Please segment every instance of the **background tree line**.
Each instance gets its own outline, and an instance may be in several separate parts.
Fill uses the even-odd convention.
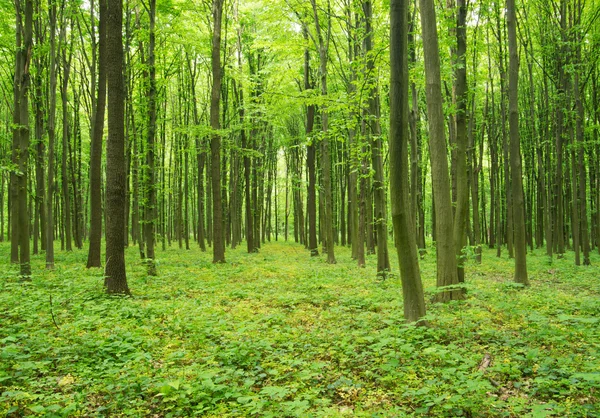
[[[143,0],[0,0],[0,240],[11,240],[11,261],[20,264],[23,278],[31,274],[30,255],[45,252],[47,268],[54,268],[54,245],[65,251],[88,246],[88,267],[100,267],[102,235],[106,240],[105,277],[109,292],[127,293],[123,248],[136,244],[150,274],[157,275],[155,247],[212,248],[214,262],[226,262],[226,248],[244,244],[252,254],[269,240],[294,239],[314,256],[324,252],[328,263],[335,263],[335,245],[350,246],[359,267],[365,265],[368,254],[376,254],[378,273],[384,277],[391,269],[387,247],[393,242],[398,250],[405,294],[405,315],[414,321],[425,313],[418,261],[435,244],[440,301],[461,298],[467,258],[481,262],[481,246],[486,245],[515,258],[515,280],[527,285],[526,250],[544,247],[549,257],[561,257],[570,249],[576,264],[589,264],[589,252],[600,249],[600,106],[598,95],[600,4],[595,0],[466,1],[276,0],[272,2]]]

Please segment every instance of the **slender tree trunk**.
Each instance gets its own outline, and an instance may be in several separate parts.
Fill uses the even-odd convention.
[[[56,33],[57,11],[56,2],[52,2],[49,6],[49,41],[50,45],[49,56],[49,80],[47,125],[48,135],[47,180],[46,193],[46,214],[47,218],[46,229],[46,269],[54,269],[54,194],[55,160],[55,125],[56,103],[56,93],[57,77],[56,58],[57,54],[56,47]]]
[[[336,264],[334,249],[333,204],[333,199],[331,183],[331,165],[330,142],[330,134],[328,130],[328,122],[329,112],[327,107],[324,103],[321,107],[321,127],[323,135],[321,144],[322,171],[324,206],[324,240],[327,253],[327,263]],[[321,83],[321,94],[324,98],[328,94],[327,83],[327,68],[329,44],[331,33],[331,19],[328,15],[328,25],[326,33],[323,33],[320,22],[317,9],[316,0],[311,0],[317,34],[320,63],[319,72]]]
[[[223,228],[221,189],[221,163],[220,159],[221,147],[221,141],[220,134],[216,131],[220,129],[220,123],[219,119],[220,111],[220,97],[222,77],[221,58],[220,54],[221,48],[221,27],[223,7],[224,0],[213,0],[212,6],[213,22],[211,67],[212,69],[212,87],[210,113],[210,118],[211,126],[214,131],[211,135],[211,176],[213,205],[212,209],[213,213],[213,263],[225,263],[225,250]]]
[[[563,174],[563,142],[564,120],[563,106],[564,104],[564,88],[565,78],[563,64],[563,58],[565,55],[564,47],[561,47],[560,53],[556,63],[558,71],[558,85],[559,89],[556,107],[556,160],[555,195],[556,203],[555,220],[553,223],[556,227],[554,232],[556,239],[556,250],[558,258],[562,258],[565,252],[564,231],[564,204],[563,199],[564,195]],[[564,9],[565,2],[561,0],[561,33],[563,37],[566,30],[565,10]]]
[[[506,16],[508,33],[509,63],[509,122],[511,151],[510,156],[512,179],[511,192],[513,196],[513,220],[514,230],[513,234],[515,254],[515,273],[514,278],[515,282],[525,285],[529,285],[526,258],[527,252],[525,226],[525,212],[523,194],[519,130],[518,87],[519,61],[517,39],[515,0],[506,0]]]
[[[455,72],[456,79],[455,86],[457,106],[456,123],[456,205],[453,234],[458,266],[457,274],[459,282],[464,282],[464,266],[466,259],[463,249],[466,244],[466,225],[469,209],[469,201],[468,194],[469,188],[467,172],[467,103],[468,99],[466,65],[466,50],[467,46],[466,33],[466,21],[467,9],[466,0],[457,0],[456,38],[457,42],[457,64]]]
[[[94,117],[94,124],[92,141],[90,147],[90,227],[89,248],[87,264],[87,268],[96,267],[101,267],[101,247],[102,225],[102,148],[104,125],[104,116],[106,104],[106,7],[106,0],[99,0],[99,10],[100,14],[99,25],[99,57],[98,61],[99,65],[98,76],[98,94],[96,102],[96,111]]]
[[[501,122],[500,130],[502,141],[502,149],[504,181],[505,222],[504,227],[498,232],[502,234],[507,245],[507,249],[509,258],[514,258],[514,250],[513,246],[514,242],[513,232],[514,228],[513,221],[513,196],[511,192],[511,175],[510,171],[511,167],[510,160],[510,144],[506,129],[507,112],[505,95],[507,95],[506,79],[505,60],[504,28],[501,23],[500,6],[497,1],[496,6],[497,38],[499,51],[498,59],[500,76],[500,100]]]
[[[73,191],[73,209],[72,216],[73,233],[76,249],[83,249],[83,230],[82,226],[83,220],[82,205],[83,201],[82,199],[83,195],[81,187],[81,136],[80,107],[79,100],[81,96],[81,91],[76,92],[73,85],[73,102],[74,106],[73,115],[73,143],[69,145],[69,155],[70,177],[71,187]]]
[[[317,228],[316,191],[316,170],[315,166],[316,152],[314,138],[307,144],[307,170],[308,178],[307,201],[308,235],[308,248],[312,256],[318,256]],[[307,90],[313,88],[310,77],[310,54],[307,47],[304,52],[304,89]],[[312,135],[315,113],[315,105],[310,103],[307,107],[307,115],[305,132],[307,137]],[[303,27],[303,33],[305,40],[308,39],[308,33],[306,27]]]
[[[590,265],[590,247],[587,210],[587,176],[584,155],[585,146],[584,135],[584,128],[583,126],[585,117],[583,104],[581,99],[580,86],[579,71],[575,71],[574,96],[576,112],[576,126],[577,150],[577,165],[572,170],[577,171],[579,208],[580,232],[581,243],[583,254],[583,265]],[[579,41],[576,53],[577,62],[581,63],[581,53],[580,40]]]
[[[202,140],[199,135],[195,135],[196,167],[196,183],[197,215],[196,234],[198,243],[202,252],[206,251],[205,240],[204,215],[204,169],[206,153],[202,145]],[[198,110],[196,102],[196,80],[197,74],[196,57],[193,60],[188,57],[188,68],[190,75],[190,86],[193,116],[195,125],[199,125],[201,122],[198,114]]]
[[[61,53],[62,58],[61,67],[62,71],[61,76],[61,91],[60,89],[62,104],[62,149],[61,156],[62,160],[61,165],[62,202],[63,206],[62,210],[66,251],[72,251],[71,209],[71,199],[68,175],[68,160],[70,136],[69,117],[69,109],[68,90],[72,57],[73,55],[73,37],[71,37],[70,45],[67,51],[66,40],[66,22],[61,29],[61,42],[64,46]]]
[[[426,255],[425,230],[424,193],[424,177],[422,156],[422,141],[420,111],[418,103],[418,93],[415,81],[411,81],[410,86],[410,90],[411,96],[410,100],[411,106],[409,117],[411,141],[410,153],[411,165],[411,190],[412,204],[411,208],[413,213],[417,227],[417,233],[416,238],[420,256]],[[416,46],[414,38],[414,31],[416,19],[416,6],[413,13],[409,12],[408,40],[409,50],[409,63],[414,67],[417,61],[416,54]]]
[[[36,188],[35,198],[33,244],[33,254],[38,254],[40,248],[45,251],[46,245],[45,216],[45,210],[44,197],[45,193],[44,174],[44,155],[45,151],[44,142],[44,108],[42,86],[42,60],[38,57],[36,61],[35,94],[35,137],[36,141],[35,166]],[[42,43],[41,34],[37,36],[37,42]],[[40,32],[46,28],[39,28]],[[39,15],[38,21],[43,18]],[[0,206],[1,210],[3,211],[3,206]]]
[[[157,272],[155,260],[155,245],[156,213],[156,191],[155,168],[155,159],[156,147],[155,143],[157,111],[156,106],[156,87],[155,48],[155,30],[156,0],[149,0],[148,15],[149,13],[149,36],[147,65],[149,78],[147,96],[148,100],[147,131],[146,145],[145,186],[146,191],[145,220],[144,226],[145,230],[147,272],[149,276],[156,276]]]
[[[359,162],[360,166],[356,168],[360,172],[359,183],[358,208],[358,225],[357,244],[357,262],[359,267],[365,267],[366,263],[365,258],[365,243],[367,236],[367,219],[366,221],[367,201],[366,192],[367,186],[367,179],[368,173],[364,158]],[[361,155],[367,154],[364,145],[359,149]]]
[[[373,75],[371,82],[373,87],[369,97],[369,130],[372,137],[371,163],[374,172],[373,179],[374,221],[376,231],[377,241],[377,269],[378,275],[385,277],[390,268],[387,240],[387,216],[383,168],[382,146],[380,120],[380,106],[379,93],[376,81]],[[363,9],[365,17],[365,27],[366,33],[364,42],[365,46],[365,52],[367,56],[367,70],[368,74],[375,74],[375,65],[372,53],[372,5],[370,0],[363,1]]]

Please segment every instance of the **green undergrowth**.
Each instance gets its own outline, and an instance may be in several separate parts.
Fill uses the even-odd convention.
[[[383,281],[375,276],[375,256],[368,257],[366,269],[357,269],[348,249],[336,248],[337,265],[327,265],[322,257],[312,258],[300,245],[282,242],[266,244],[258,254],[245,254],[244,247],[227,251],[227,264],[213,266],[210,253],[172,248],[158,254],[159,277],[148,277],[134,247],[127,250],[127,268],[132,297],[110,297],[103,293],[101,269],[85,270],[86,252],[58,253],[54,272],[44,271],[43,256],[33,256],[33,281],[19,282],[16,268],[8,263],[10,245],[0,244],[0,416],[111,416],[156,417],[185,416],[338,417],[345,416],[398,417],[406,416],[525,417],[600,416],[600,257],[594,253],[591,267],[574,267],[572,254],[551,263],[541,250],[528,255],[531,286],[525,289],[511,283],[513,261],[484,249],[482,266],[469,262],[466,268],[467,299],[442,305],[430,303],[435,294],[435,255],[431,249],[421,264],[427,295],[429,328],[417,328],[403,324],[401,291],[396,257],[392,257],[393,274]]]

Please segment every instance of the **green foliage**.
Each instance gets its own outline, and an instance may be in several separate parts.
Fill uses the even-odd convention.
[[[484,249],[482,265],[466,263],[467,299],[428,307],[428,329],[403,324],[400,280],[395,274],[382,281],[376,279],[372,255],[365,270],[356,268],[347,249],[339,249],[338,265],[328,265],[320,258],[312,258],[298,244],[266,244],[259,254],[246,254],[242,249],[228,252],[229,264],[214,266],[207,253],[171,249],[159,254],[162,277],[148,277],[134,247],[128,250],[129,281],[134,297],[117,298],[104,295],[101,270],[84,270],[86,251],[57,254],[56,271],[44,271],[44,256],[33,256],[33,281],[19,283],[15,267],[7,264],[9,245],[0,245],[0,407],[2,416],[234,416],[292,417],[385,416],[532,416],[593,416],[598,414],[600,293],[597,267],[575,268],[568,256],[549,267],[542,252],[529,255],[532,284],[528,289],[512,285],[512,260],[497,258]],[[429,299],[435,294],[435,249],[431,249],[421,266]]]

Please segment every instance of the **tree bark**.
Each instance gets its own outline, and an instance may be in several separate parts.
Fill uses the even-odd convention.
[[[130,294],[127,282],[125,263],[124,239],[125,231],[125,184],[126,172],[125,168],[124,107],[122,24],[123,9],[122,0],[107,0],[106,42],[107,64],[108,116],[108,135],[106,153],[106,245],[105,278],[104,284],[107,292],[115,294]]]
[[[420,10],[424,52],[429,133],[429,142],[432,171],[432,180],[434,196],[437,246],[437,287],[451,286],[458,284],[456,252],[453,237],[453,218],[450,190],[450,180],[448,171],[447,152],[442,101],[439,49],[436,25],[436,18],[433,0],[420,0]],[[438,301],[446,301],[462,298],[462,291],[456,290],[445,290],[438,294]]]
[[[157,272],[155,260],[155,241],[156,217],[156,192],[155,169],[155,159],[156,147],[155,143],[157,111],[156,106],[156,82],[155,51],[155,29],[156,7],[156,0],[149,0],[148,15],[149,13],[149,36],[147,65],[148,71],[148,89],[147,93],[148,101],[146,158],[145,173],[146,204],[144,213],[145,217],[144,227],[145,231],[147,274],[150,276],[156,276]],[[187,162],[187,152],[186,154],[186,164]]]
[[[334,249],[334,237],[332,196],[331,177],[330,142],[328,127],[328,119],[329,115],[327,105],[323,104],[321,107],[321,127],[323,135],[321,142],[322,171],[324,207],[325,211],[324,222],[323,226],[324,232],[324,239],[327,255],[327,262],[330,264],[336,264]],[[318,48],[320,60],[319,72],[321,84],[321,94],[324,98],[328,94],[327,83],[327,72],[328,52],[329,42],[331,34],[331,25],[330,16],[328,16],[328,23],[327,32],[323,34],[317,10],[316,0],[311,0],[314,17],[318,43]]]
[[[319,252],[318,248],[317,235],[316,184],[316,172],[315,163],[316,157],[315,140],[312,136],[314,124],[315,108],[315,104],[308,104],[307,107],[306,125],[305,130],[308,141],[307,148],[307,171],[308,177],[307,200],[308,236],[308,248],[312,256],[318,256]],[[308,48],[305,48],[304,55],[304,89],[307,90],[313,88],[310,77],[310,53]],[[304,39],[308,40],[308,35],[307,29],[304,25],[303,30]]]
[[[212,82],[210,114],[210,120],[213,131],[211,135],[211,168],[213,228],[213,263],[225,263],[225,250],[223,229],[221,185],[221,165],[220,156],[221,150],[220,125],[220,97],[222,77],[221,58],[220,54],[221,48],[221,26],[224,0],[213,0],[212,6],[213,24],[211,65],[212,73]]]
[[[583,104],[581,99],[579,71],[575,71],[574,96],[576,112],[576,128],[577,150],[577,166],[572,169],[577,170],[578,188],[578,195],[580,227],[580,238],[583,255],[583,265],[590,265],[590,247],[588,223],[587,208],[587,176],[584,155],[585,144],[584,135],[584,121],[585,117]],[[580,39],[578,39],[576,55],[577,62],[581,64],[581,54]]]
[[[49,79],[47,127],[48,133],[47,181],[46,192],[46,214],[47,218],[46,229],[46,269],[54,269],[54,193],[55,159],[55,125],[56,103],[56,93],[57,77],[56,58],[57,54],[56,47],[56,34],[57,12],[56,2],[52,2],[49,6],[49,41],[50,45],[49,58]]]
[[[61,87],[60,91],[62,104],[62,130],[61,175],[62,197],[62,216],[64,229],[65,247],[66,251],[72,251],[71,208],[71,199],[68,175],[68,160],[70,136],[68,91],[70,74],[73,51],[73,37],[72,35],[67,51],[67,40],[66,35],[67,33],[66,22],[63,22],[60,35],[63,46],[61,53]]]
[[[373,32],[372,25],[372,5],[370,0],[363,1],[363,9],[365,17],[365,28],[366,32],[364,41],[367,58],[367,74],[370,79],[373,86],[370,93],[368,102],[369,126],[371,141],[371,162],[374,173],[373,180],[374,222],[377,239],[377,274],[385,277],[390,269],[389,254],[388,250],[387,217],[385,190],[383,170],[383,162],[380,117],[380,103],[377,82],[374,75],[375,71],[375,65],[372,53],[373,48],[372,43]]]
[[[509,60],[509,122],[511,151],[510,156],[512,179],[511,192],[513,196],[513,213],[515,261],[515,271],[514,278],[515,282],[525,285],[529,285],[526,258],[527,254],[525,224],[525,213],[523,193],[519,130],[518,87],[519,61],[517,41],[515,0],[506,0],[506,15],[508,34]]]
[[[18,174],[12,176],[16,193],[12,202],[13,232],[15,228],[12,239],[18,239],[18,261],[20,265],[20,275],[22,279],[29,279],[31,275],[30,254],[29,220],[27,203],[28,197],[28,160],[29,136],[29,118],[28,97],[30,85],[30,67],[33,43],[33,0],[25,0],[25,4],[20,0],[15,0],[16,20],[16,52],[14,82],[13,135],[13,162],[18,170]]]
[[[96,267],[101,267],[101,247],[102,225],[102,148],[104,125],[104,116],[106,104],[106,16],[106,0],[99,0],[99,44],[98,93],[94,118],[94,122],[93,135],[90,147],[90,228],[89,247],[87,264],[87,268]]]
[[[408,136],[409,100],[408,59],[408,0],[391,0],[390,9],[391,30],[390,35],[390,65],[391,69],[390,88],[390,134],[389,138],[391,202],[394,233],[401,274],[405,320],[409,322],[419,321],[425,315],[426,311],[418,260],[414,220],[409,202],[408,167]]]
[[[469,200],[468,196],[469,188],[467,172],[467,133],[466,129],[467,121],[467,102],[468,98],[466,66],[466,51],[467,47],[466,22],[467,9],[466,0],[457,0],[456,6],[457,18],[456,23],[457,57],[455,88],[457,105],[456,122],[456,203],[453,234],[458,266],[457,274],[459,282],[464,282],[464,265],[467,259],[463,251],[466,244],[466,226],[469,208]]]

